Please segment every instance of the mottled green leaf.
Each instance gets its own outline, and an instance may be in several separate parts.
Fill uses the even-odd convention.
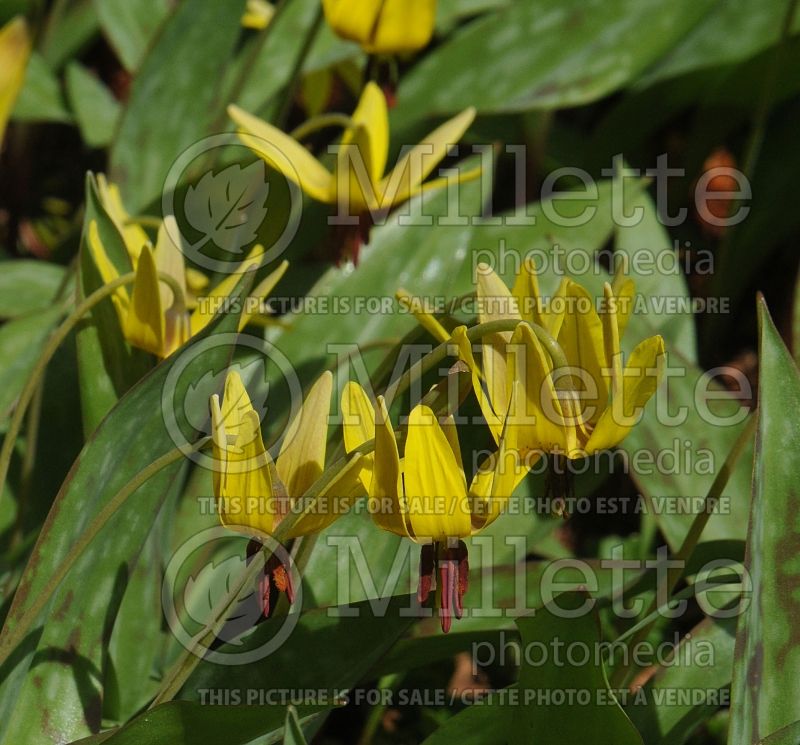
[[[763,299],[759,299],[760,359],[758,427],[752,485],[752,499],[745,564],[752,582],[749,602],[739,619],[736,642],[729,741],[730,745],[752,745],[800,719],[800,646],[797,639],[797,620],[800,615],[800,596],[798,592],[800,533],[797,506],[800,471],[800,427],[797,416],[800,405],[800,374],[774,325]]]
[[[45,309],[55,302],[57,293],[62,289],[64,297],[68,297],[68,288],[64,286],[66,272],[63,266],[44,261],[25,259],[18,259],[0,262],[0,318],[12,318],[27,314],[33,311]]]

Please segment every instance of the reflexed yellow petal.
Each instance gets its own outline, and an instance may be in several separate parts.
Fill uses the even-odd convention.
[[[398,204],[409,198],[423,181],[446,155],[450,147],[458,143],[475,118],[475,109],[470,107],[443,124],[427,136],[423,141],[406,152],[398,161],[395,167],[380,183],[379,191],[383,195],[383,204]]]
[[[410,412],[405,450],[404,487],[410,522],[415,536],[438,540],[466,536],[471,533],[471,521],[466,480],[448,440],[431,409],[423,405],[418,405]]]
[[[618,304],[610,284],[607,281],[604,285],[604,296],[605,306],[601,315],[605,356],[605,366],[611,373],[607,380],[607,384],[611,392],[612,399],[622,394],[622,356],[620,348],[620,337],[617,317]]]
[[[101,241],[96,220],[92,220],[89,225],[88,234],[88,244],[91,255],[104,284],[108,284],[119,278],[119,273],[109,257]],[[128,289],[124,286],[117,289],[112,296],[112,301],[115,307],[121,327],[124,329],[130,302]]]
[[[509,391],[517,380],[522,387],[513,403],[509,404],[509,417],[515,433],[514,440],[524,450],[565,451],[568,447],[568,429],[564,421],[562,408],[552,378],[552,362],[530,326],[522,323],[515,331],[511,341],[511,352],[508,375]]]
[[[435,0],[383,0],[379,19],[370,43],[364,47],[369,52],[383,54],[395,54],[415,51],[424,47],[430,42],[434,29],[436,6]]]
[[[262,441],[258,416],[252,409],[243,413],[234,443],[226,448],[226,452],[222,455],[222,448],[215,443],[214,450],[223,469],[215,480],[216,494],[221,523],[226,527],[249,535],[268,534],[273,532],[276,508],[269,466],[270,460]],[[219,411],[215,413],[212,405],[212,417],[216,416],[218,425],[221,418]]]
[[[473,389],[480,406],[483,415],[489,427],[496,442],[498,442],[502,429],[502,417],[495,412],[483,386],[481,372],[472,352],[472,346],[467,334],[466,326],[460,326],[453,330],[452,339],[453,343],[457,346],[459,358],[466,364],[472,374]]]
[[[322,474],[324,468],[333,377],[330,371],[325,371],[313,384],[298,413],[287,429],[276,464],[278,474],[285,485],[290,498],[300,497],[312,486]]]
[[[131,344],[161,357],[165,357],[165,327],[164,312],[162,306],[156,264],[151,250],[146,245],[140,254],[129,309],[125,319],[125,336]]]
[[[347,381],[342,394],[341,405],[343,420],[343,435],[345,451],[349,453],[375,437],[375,409],[361,386],[353,381]],[[374,455],[371,453],[361,458],[361,466],[358,476],[364,489],[368,492],[371,485],[374,460]]]
[[[130,216],[122,202],[119,190],[116,184],[108,182],[104,174],[97,174],[98,195],[103,206],[123,239],[134,269],[135,269],[143,246],[150,244],[149,236],[140,225],[130,222]]]
[[[322,4],[327,22],[340,36],[361,44],[368,43],[372,35],[383,0],[323,0]]]
[[[368,210],[375,211],[382,205],[378,185],[371,175],[372,165],[370,158],[370,140],[367,128],[362,125],[353,125],[347,131],[348,141],[341,143],[337,152],[336,172],[334,177],[335,199],[340,214],[355,216]]]
[[[593,431],[586,446],[587,454],[616,446],[624,439],[639,419],[643,407],[656,391],[660,380],[665,352],[662,336],[653,336],[641,342],[632,352],[623,376],[621,399],[612,400],[611,404],[603,413]]]
[[[295,183],[312,198],[322,202],[330,203],[333,199],[333,176],[306,148],[284,132],[234,105],[229,105],[228,114],[240,129],[239,136],[243,143],[287,178]]]
[[[373,183],[378,183],[384,172],[388,155],[389,139],[389,131],[388,110],[385,96],[382,91],[374,82],[370,81],[366,85],[356,108],[351,118],[355,128],[346,130],[342,138],[342,146],[358,140],[354,139],[355,129],[363,131],[364,135],[363,142],[358,143],[364,147],[362,155]]]
[[[482,167],[478,166],[465,171],[459,170],[456,176],[450,175],[431,179],[412,188],[408,196],[410,198],[415,196],[420,193],[432,191],[450,185],[450,186],[463,184],[478,179],[482,173]]]
[[[31,41],[26,23],[23,17],[17,16],[3,26],[0,30],[0,143],[2,143],[6,125],[19,93],[24,83],[26,69],[31,50]]]
[[[424,310],[424,301],[419,298],[415,298],[402,288],[399,288],[395,293],[398,301],[408,309],[415,317],[420,325],[426,330],[438,341],[442,343],[449,341],[451,336],[433,314]]]
[[[250,306],[243,311],[238,328],[242,330],[255,316],[260,314],[259,308],[263,306],[266,300],[287,270],[289,265],[288,261],[284,260],[268,275],[258,283],[248,298]],[[252,306],[252,310],[248,309]]]
[[[387,408],[383,397],[379,396],[376,403],[375,416],[376,423],[375,434],[374,466],[373,477],[370,489],[369,508],[374,520],[379,527],[404,537],[415,538],[408,527],[406,503],[402,496],[402,483],[400,463],[396,440]]]
[[[572,387],[580,396],[580,401],[575,402],[577,418],[590,422],[596,422],[606,406],[608,399],[608,390],[602,370],[605,366],[605,355],[602,323],[597,313],[594,300],[582,286],[570,281],[566,290],[567,311],[558,337],[558,341],[565,353],[571,372]]]

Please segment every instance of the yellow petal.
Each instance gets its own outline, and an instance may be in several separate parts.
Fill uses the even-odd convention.
[[[413,538],[407,520],[407,507],[402,496],[402,483],[400,462],[396,440],[387,408],[383,397],[379,396],[376,403],[375,414],[375,441],[373,478],[370,489],[369,508],[374,520],[379,527],[402,536]]]
[[[265,301],[287,270],[289,265],[288,261],[284,260],[274,270],[258,283],[252,292],[248,297],[248,304],[242,314],[239,325],[240,331],[257,315],[262,315],[260,310],[264,305]]]
[[[603,327],[603,337],[605,356],[605,366],[611,372],[607,379],[612,399],[622,395],[622,354],[620,348],[620,335],[618,325],[618,302],[609,283],[604,282],[604,311],[600,314]]]
[[[334,199],[333,188],[334,182],[332,174],[301,144],[274,126],[248,113],[234,105],[229,105],[228,114],[240,129],[239,136],[243,143],[288,179],[295,183],[312,198],[322,202],[330,203]]]
[[[119,278],[119,273],[107,253],[100,239],[97,221],[93,220],[89,223],[88,236],[88,245],[90,253],[104,284],[108,284]],[[124,329],[130,302],[128,289],[124,286],[117,289],[112,296],[112,301],[115,307],[121,327]]]
[[[104,174],[97,174],[98,195],[104,208],[122,237],[130,258],[132,266],[135,270],[142,247],[149,244],[150,240],[144,229],[139,225],[132,222],[129,214],[123,205],[118,187],[112,183],[108,182]]]
[[[255,30],[262,30],[268,26],[272,19],[275,13],[275,9],[273,5],[265,0],[247,0],[246,9],[241,18],[241,26]]]
[[[522,387],[513,403],[509,403],[509,417],[515,433],[514,437],[518,446],[524,450],[564,453],[568,447],[568,429],[564,421],[563,412],[551,374],[553,367],[550,359],[530,326],[522,323],[516,330],[511,341],[511,356],[508,374],[509,391],[517,380]]]
[[[372,182],[377,183],[383,175],[388,154],[389,140],[389,129],[388,110],[385,95],[375,82],[370,81],[366,85],[356,108],[351,118],[354,128],[361,128],[366,135],[362,155]],[[348,128],[343,134],[342,145],[355,141],[353,128]]]
[[[233,444],[223,443],[226,439],[222,416],[217,398],[212,396],[212,417],[213,447],[216,463],[220,471],[214,478],[215,493],[221,522],[225,527],[250,535],[268,534],[273,532],[275,521],[276,506],[270,474],[270,458],[264,447],[260,432],[259,416],[251,409],[243,413]]]
[[[418,405],[410,412],[405,450],[404,487],[410,522],[416,537],[437,540],[467,536],[471,531],[471,521],[465,476],[446,436],[431,409],[423,405]]]
[[[299,411],[287,429],[276,464],[278,474],[285,485],[290,498],[301,497],[322,474],[324,468],[333,377],[331,371],[325,371],[313,384]]]
[[[361,386],[353,381],[347,381],[342,394],[341,404],[343,420],[343,437],[346,452],[349,453],[375,437],[375,409]],[[373,454],[369,454],[361,459],[361,469],[359,473],[359,478],[365,490],[369,493],[372,477],[374,458]]]
[[[595,308],[594,300],[583,287],[574,282],[570,281],[566,290],[567,311],[557,340],[564,351],[571,370],[570,376],[572,387],[581,397],[576,403],[575,417],[588,422],[596,422],[608,402],[608,391],[605,377],[602,373],[605,363],[605,349],[602,323]]]
[[[655,392],[659,384],[665,353],[664,343],[661,336],[653,336],[640,343],[633,351],[623,374],[622,387],[622,396],[612,401],[610,406],[604,411],[593,431],[586,446],[586,454],[614,447],[622,441],[641,417],[643,407]]]
[[[361,44],[367,44],[371,38],[383,0],[324,0],[322,4],[327,22],[338,35]]]
[[[395,167],[380,183],[379,190],[383,197],[383,204],[398,204],[409,198],[423,181],[446,155],[450,147],[458,143],[475,118],[475,109],[470,107],[446,122],[432,132],[417,145],[406,152],[398,161]]]
[[[125,320],[125,336],[131,344],[161,357],[165,357],[165,323],[159,287],[158,273],[152,251],[145,245],[139,257],[129,310]]]
[[[496,442],[498,442],[502,429],[502,417],[496,413],[484,389],[481,372],[472,352],[472,345],[467,335],[467,330],[465,326],[460,326],[453,330],[452,339],[453,343],[457,346],[459,358],[466,364],[470,371],[472,377],[473,389],[484,417]]]
[[[382,54],[396,54],[416,51],[426,46],[430,41],[434,29],[436,6],[435,0],[384,0],[381,6],[380,16],[373,33],[370,43],[364,46],[367,52]]]
[[[19,93],[24,83],[26,69],[31,50],[31,42],[26,23],[23,17],[17,16],[3,26],[0,30],[0,144],[2,142],[6,126]]]
[[[618,300],[617,305],[617,323],[619,331],[619,338],[623,339],[633,308],[635,292],[635,284],[632,279],[628,278],[613,285],[614,293]]]
[[[415,317],[420,325],[432,335],[435,339],[441,343],[448,342],[451,336],[433,314],[425,310],[425,304],[423,299],[413,297],[408,292],[401,288],[395,291],[396,296],[401,305],[411,312]]]

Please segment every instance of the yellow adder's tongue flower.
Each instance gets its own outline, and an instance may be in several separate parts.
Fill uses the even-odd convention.
[[[300,515],[284,537],[288,539],[320,531],[341,515],[341,498],[353,494],[360,467],[359,458],[354,458],[340,473],[321,488],[313,503],[299,501],[316,483],[324,469],[332,380],[331,372],[326,372],[314,383],[296,416],[288,427],[277,461],[273,462],[262,441],[259,417],[237,372],[232,371],[227,375],[222,402],[216,394],[210,400],[214,462],[214,491],[222,525],[259,541],[271,535],[289,510],[300,510]],[[291,602],[291,569],[274,556],[267,564],[262,593],[266,615],[273,604],[276,591],[286,591]]]
[[[190,314],[187,309],[188,284],[201,285],[185,267],[183,255],[170,236],[165,224],[161,224],[155,248],[148,242],[142,243],[135,264],[136,278],[130,295],[126,287],[119,288],[112,296],[123,333],[130,344],[163,358],[167,357],[207,325],[245,272],[258,266],[264,248],[256,246],[236,271],[214,287]],[[288,268],[288,262],[284,261],[258,284],[247,299],[240,320],[240,330],[259,312],[259,308]],[[90,253],[106,285],[121,276],[101,242],[96,220],[89,225],[88,242]]]
[[[6,125],[10,116],[18,95],[24,83],[26,69],[31,50],[31,40],[25,20],[20,15],[7,23],[0,30],[0,145],[3,140]]]
[[[343,397],[345,445],[348,453],[374,437],[374,458],[368,486],[370,511],[378,527],[423,544],[419,593],[420,602],[425,602],[432,590],[436,590],[443,631],[449,630],[453,616],[460,618],[468,571],[466,546],[460,539],[471,535],[487,526],[501,514],[515,488],[536,461],[524,462],[519,458],[514,439],[516,432],[510,429],[502,438],[498,452],[486,459],[468,488],[453,418],[448,416],[441,424],[429,407],[417,404],[409,415],[403,458],[400,457],[396,438],[384,399],[379,396],[371,415],[367,396],[357,383],[349,383]]]
[[[474,119],[475,110],[471,107],[446,122],[427,136],[422,142],[407,151],[388,174],[384,174],[388,157],[389,139],[388,113],[385,95],[375,83],[371,82],[366,85],[357,107],[341,139],[333,174],[299,142],[279,129],[233,105],[228,108],[229,115],[237,125],[242,142],[268,163],[297,185],[311,198],[324,203],[338,205],[339,214],[357,217],[366,213],[388,210],[426,189],[443,185],[448,179],[442,178],[423,183],[427,177],[446,155],[449,148],[460,140]],[[460,175],[460,181],[475,178],[481,173],[479,168]]]
[[[326,20],[336,33],[344,38],[359,43],[367,53],[394,54],[417,51],[429,43],[433,33],[436,13],[436,0],[322,0]]]

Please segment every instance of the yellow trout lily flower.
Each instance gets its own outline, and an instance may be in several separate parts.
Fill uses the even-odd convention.
[[[389,126],[386,96],[374,82],[366,85],[359,102],[341,139],[333,172],[313,156],[301,143],[272,125],[233,105],[228,107],[228,113],[237,126],[241,141],[285,177],[296,184],[311,198],[326,204],[338,205],[338,215],[356,220],[362,231],[367,233],[374,215],[399,205],[420,192],[447,184],[447,177],[424,181],[447,153],[449,148],[460,140],[475,118],[475,108],[468,108],[433,131],[421,142],[402,155],[392,170],[385,174],[389,148]],[[460,175],[460,181],[476,178],[481,173],[479,167]]]
[[[427,46],[433,34],[436,12],[436,0],[322,0],[326,21],[340,37],[359,43],[367,53],[388,55],[413,52]]]
[[[111,295],[123,334],[130,344],[164,359],[207,325],[232,291],[243,273],[258,266],[264,248],[256,246],[234,274],[230,275],[208,293],[204,301],[190,313],[187,308],[186,274],[183,256],[163,224],[159,230],[155,249],[148,242],[141,245],[135,265],[136,277],[131,291],[126,287],[120,287]],[[257,285],[252,294],[246,301],[240,318],[240,329],[244,327],[260,309],[261,304],[287,270],[288,262],[284,261]],[[120,274],[103,246],[96,221],[92,220],[88,232],[88,247],[103,281],[106,285],[118,278]]]
[[[108,181],[104,174],[97,174],[96,179],[98,196],[103,207],[122,238],[133,269],[136,270],[142,247],[146,245],[152,249],[152,244],[147,233],[131,216],[127,211],[122,201],[118,186]],[[187,291],[186,303],[189,308],[195,307],[196,296],[201,294],[206,288],[209,281],[205,274],[190,267],[185,267],[185,283]]]
[[[265,0],[247,0],[246,7],[241,19],[241,24],[243,27],[255,30],[263,30],[269,25],[275,13],[275,7],[270,3]]]
[[[441,424],[430,408],[424,405],[416,405],[409,414],[403,457],[399,454],[397,441],[383,396],[372,406],[360,385],[349,382],[341,398],[347,452],[374,438],[374,459],[369,470],[360,474],[369,477],[368,491],[370,511],[379,527],[422,544],[418,598],[421,603],[426,602],[431,591],[435,590],[443,632],[449,631],[453,616],[461,618],[468,577],[467,548],[461,539],[477,533],[495,520],[504,510],[512,493],[533,464],[520,461],[513,432],[501,439],[499,450],[485,461],[468,486],[463,466],[457,433],[452,417],[447,417]]]
[[[338,518],[350,503],[359,472],[359,457],[355,458],[321,489],[313,503],[298,502],[318,480],[324,471],[333,375],[327,371],[313,384],[297,414],[287,429],[275,463],[263,445],[259,419],[238,372],[230,371],[226,378],[223,399],[214,394],[210,400],[214,465],[213,484],[219,517],[223,526],[246,535],[257,541],[272,535],[280,522],[289,512],[304,509],[284,538],[289,539],[318,532]],[[293,595],[289,569],[274,555],[267,565],[262,592],[265,616],[273,606],[276,593],[284,590],[292,603]]]
[[[23,17],[19,16],[6,23],[0,30],[0,144],[3,139],[5,128],[25,79],[25,73],[31,51],[31,41],[26,22]]]

